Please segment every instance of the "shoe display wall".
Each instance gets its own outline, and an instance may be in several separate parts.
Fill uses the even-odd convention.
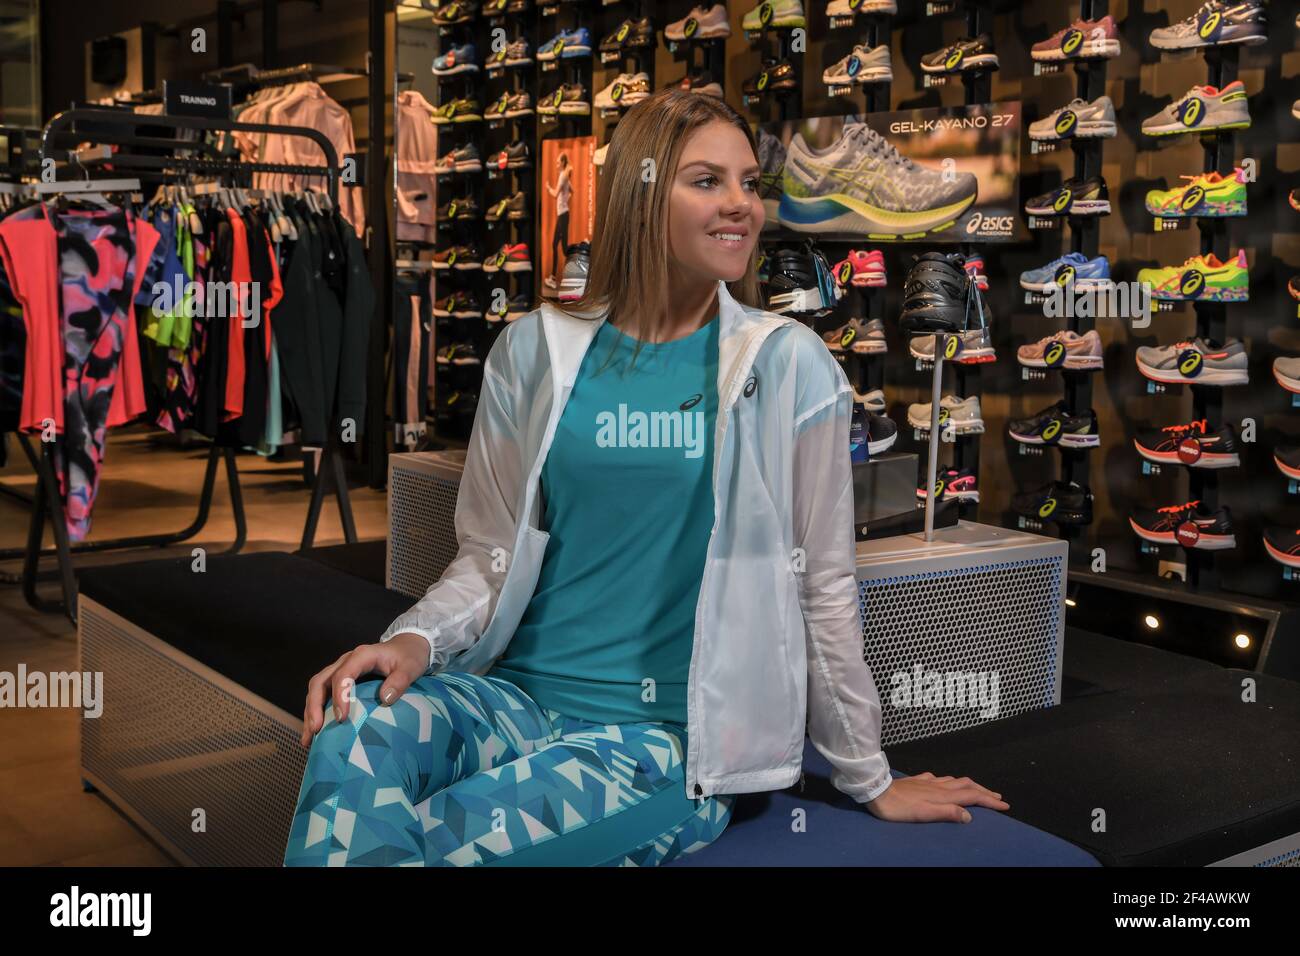
[[[765,213],[760,274],[768,308],[811,326],[843,368],[863,407],[853,454],[918,454],[918,489],[925,489],[930,378],[940,341],[944,401],[977,403],[979,426],[941,429],[937,473],[970,474],[981,493],[949,499],[965,518],[1065,537],[1076,565],[1103,547],[1112,567],[1150,576],[1171,563],[1198,586],[1286,596],[1281,554],[1299,554],[1300,480],[1277,465],[1300,440],[1300,338],[1300,254],[1282,238],[1300,232],[1300,177],[1277,158],[1300,142],[1299,79],[1276,69],[1280,54],[1300,48],[1300,27],[1255,0],[1177,0],[1144,12],[1101,0],[1056,0],[1016,10],[980,0],[899,4],[891,0],[673,0],[660,4],[566,0],[534,5],[513,0],[509,16],[442,3],[439,45],[421,66],[439,109],[438,209],[448,217],[432,262],[439,302],[458,314],[435,316],[444,335],[469,334],[481,358],[501,329],[536,306],[538,293],[571,302],[585,282],[590,250],[576,254],[552,287],[533,275],[540,209],[532,168],[544,138],[591,134],[602,163],[627,109],[668,86],[724,99],[750,122],[757,143],[758,191]],[[1148,509],[1196,523],[1229,507],[1235,548],[1141,536]],[[886,451],[875,437],[883,427],[867,414],[897,423]],[[1014,134],[993,106],[1017,105]],[[988,199],[1001,182],[1011,182],[1011,201]],[[480,329],[464,314],[477,306],[489,317]],[[917,135],[932,138],[933,151],[913,151]],[[439,365],[472,378],[473,363]],[[1293,529],[1270,545],[1266,529]]]

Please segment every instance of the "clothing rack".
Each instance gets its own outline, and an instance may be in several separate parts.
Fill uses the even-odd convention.
[[[72,554],[144,547],[164,547],[192,538],[205,526],[215,488],[218,461],[224,461],[236,528],[236,540],[224,553],[238,553],[246,541],[247,526],[233,447],[211,444],[196,518],[187,528],[174,532],[69,544],[64,508],[54,471],[52,443],[44,443],[38,456],[26,434],[18,434],[19,443],[37,476],[28,541],[24,548],[0,549],[0,560],[23,559],[22,583],[27,604],[42,612],[62,612],[75,624],[77,619]],[[75,107],[53,116],[40,134],[40,159],[54,158],[60,138],[77,132],[78,123],[123,125],[297,136],[310,139],[320,147],[326,161],[322,167],[272,163],[247,163],[239,160],[142,155],[119,151],[109,160],[115,168],[155,170],[160,173],[199,172],[249,182],[253,171],[325,176],[331,205],[337,209],[340,169],[333,145],[323,133],[312,128],[273,124],[249,123],[217,118],[139,114],[109,107]],[[340,438],[332,427],[313,477],[311,499],[300,548],[312,549],[321,508],[328,492],[335,494],[346,543],[355,543],[357,538],[343,467]],[[43,599],[36,592],[39,557],[57,556],[63,598],[61,602]],[[157,146],[158,138],[107,133],[118,146]],[[49,516],[55,542],[54,548],[41,549],[45,519]],[[99,134],[83,130],[79,141],[98,141]],[[193,148],[193,143],[164,141],[176,148]],[[17,583],[13,574],[2,574],[0,580]]]

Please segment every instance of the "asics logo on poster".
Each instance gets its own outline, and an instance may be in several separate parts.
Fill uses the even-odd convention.
[[[987,235],[1010,235],[1014,228],[1014,216],[991,216],[975,211],[969,217],[965,229],[968,234],[975,234],[981,232]]]
[[[599,412],[594,419],[597,426],[596,443],[598,447],[643,448],[682,448],[687,460],[703,456],[706,436],[704,411],[630,411],[625,403],[620,403],[616,412],[606,411]]]

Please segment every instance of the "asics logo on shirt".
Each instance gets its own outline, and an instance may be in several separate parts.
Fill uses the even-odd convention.
[[[700,458],[703,454],[706,438],[704,411],[630,411],[625,403],[620,403],[616,412],[603,411],[596,414],[595,423],[597,427],[596,441],[597,447],[644,448],[682,448],[686,459]]]
[[[697,393],[680,404],[679,409],[685,411],[693,407],[701,401],[703,397],[702,393]]]

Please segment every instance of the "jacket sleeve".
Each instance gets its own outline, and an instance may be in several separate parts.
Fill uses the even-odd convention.
[[[521,440],[513,398],[513,374],[508,350],[509,328],[494,344],[484,365],[484,375],[457,499],[454,521],[459,550],[440,578],[411,609],[398,617],[380,638],[382,643],[405,631],[422,635],[430,644],[429,673],[443,669],[451,656],[470,647],[481,637],[494,610],[514,548],[518,494],[523,482]]]
[[[880,745],[881,707],[873,677],[865,658],[856,573],[852,472],[849,445],[853,393],[843,371],[818,340],[819,355],[814,354],[808,338],[799,363],[796,406],[793,472],[793,526],[795,546],[803,549],[804,571],[796,575],[806,634],[808,703],[807,729],[814,747],[832,764],[832,785],[862,804],[876,798],[891,785],[890,768]]]

